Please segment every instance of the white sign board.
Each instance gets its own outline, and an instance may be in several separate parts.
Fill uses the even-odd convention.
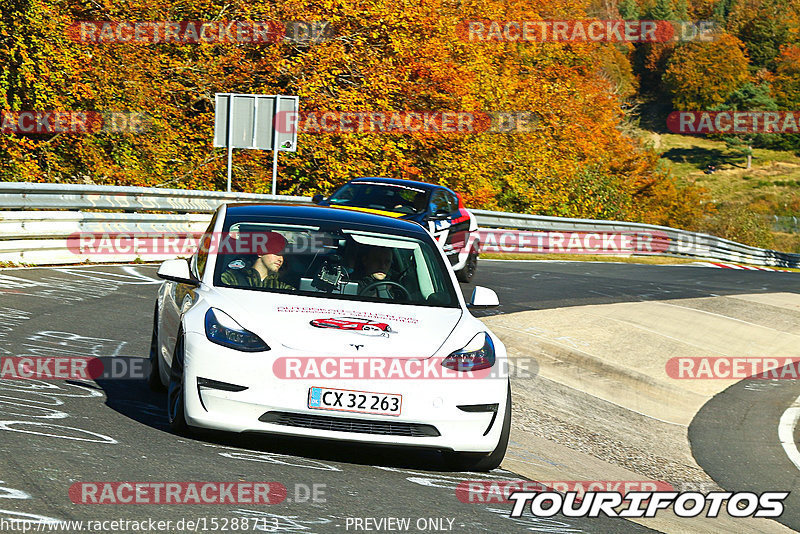
[[[229,132],[231,148],[270,150],[276,149],[282,151],[295,151],[297,144],[297,116],[300,99],[296,96],[217,93],[215,97],[215,113],[214,146],[227,148]]]
[[[299,103],[299,97],[280,95],[262,95],[227,93],[216,93],[215,101],[214,147],[228,148],[228,191],[231,191],[232,149],[237,148],[274,151],[273,164],[273,182],[272,193],[275,194],[277,169],[277,153],[281,151],[294,152],[297,146],[297,126]]]

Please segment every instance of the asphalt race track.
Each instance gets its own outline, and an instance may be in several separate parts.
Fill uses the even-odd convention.
[[[667,266],[598,262],[552,262],[500,261],[482,260],[472,283],[493,288],[499,296],[500,306],[491,313],[505,313],[570,306],[653,300],[692,298],[747,293],[800,292],[800,273],[792,273],[708,268],[691,265],[671,265]],[[467,297],[472,288],[462,284],[464,293]]]
[[[784,411],[798,396],[797,382],[793,380],[755,380],[739,382],[716,396],[704,406],[694,419],[689,429],[689,436],[695,458],[708,474],[724,488],[734,488],[738,491],[749,491],[759,494],[765,491],[789,491],[800,486],[800,471],[793,465],[776,438],[776,423]],[[786,511],[779,521],[795,530],[800,530],[800,495],[792,491],[785,502]],[[795,427],[794,443],[800,442],[799,436]]]
[[[510,504],[461,503],[454,490],[464,480],[511,480],[519,477],[502,469],[485,474],[439,471],[440,457],[436,452],[403,451],[289,439],[211,434],[190,438],[177,437],[168,430],[164,408],[167,396],[151,392],[143,381],[124,380],[74,381],[0,380],[0,519],[111,520],[172,520],[172,532],[179,520],[200,521],[198,531],[325,532],[392,531],[390,523],[369,523],[365,520],[410,519],[409,532],[643,532],[649,529],[624,519],[534,518],[529,513],[518,519],[509,518]],[[0,269],[0,356],[78,355],[104,357],[147,357],[154,297],[156,290],[155,265]],[[724,270],[689,266],[651,266],[603,263],[497,262],[481,261],[474,283],[496,289],[502,305],[492,313],[603,303],[763,292],[800,292],[800,276],[796,273]],[[724,393],[735,398],[724,410],[709,402],[689,431],[697,460],[722,487],[777,489],[765,463],[796,480],[798,473],[777,442],[761,447],[724,421],[736,418],[736,406],[748,407],[747,391],[734,387]],[[286,501],[271,505],[109,505],[73,504],[68,490],[74,483],[94,481],[227,481],[279,482],[288,488]],[[762,396],[757,401],[770,407],[760,412],[777,418],[800,393],[796,381],[787,381],[770,390],[776,397]],[[731,454],[746,456],[755,446],[772,460],[745,462],[735,456],[719,459],[719,448],[736,447]],[[800,527],[796,506],[782,520],[795,528]],[[248,529],[233,529],[233,519],[248,521]],[[761,470],[761,478],[752,477],[753,470]],[[472,286],[461,287],[468,296]]]

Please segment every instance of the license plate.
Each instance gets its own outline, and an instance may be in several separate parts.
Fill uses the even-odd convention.
[[[383,415],[401,415],[402,395],[317,387],[310,387],[308,401],[308,408],[317,409]]]

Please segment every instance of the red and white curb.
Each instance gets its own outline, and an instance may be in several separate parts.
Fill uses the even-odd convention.
[[[717,262],[696,262],[691,265],[705,266],[706,267],[721,268],[743,270],[777,271],[784,272],[793,272],[789,270],[773,267],[769,267],[737,264]]]

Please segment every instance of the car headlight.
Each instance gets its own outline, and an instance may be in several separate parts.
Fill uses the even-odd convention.
[[[493,342],[490,336],[485,332],[481,332],[474,337],[465,347],[448,355],[443,361],[442,365],[450,369],[464,372],[475,371],[492,367],[495,362],[495,351]]]
[[[271,349],[264,341],[255,334],[245,329],[227,314],[218,309],[210,308],[205,315],[205,330],[207,338],[212,342],[233,349],[246,352],[252,352],[267,351]]]

